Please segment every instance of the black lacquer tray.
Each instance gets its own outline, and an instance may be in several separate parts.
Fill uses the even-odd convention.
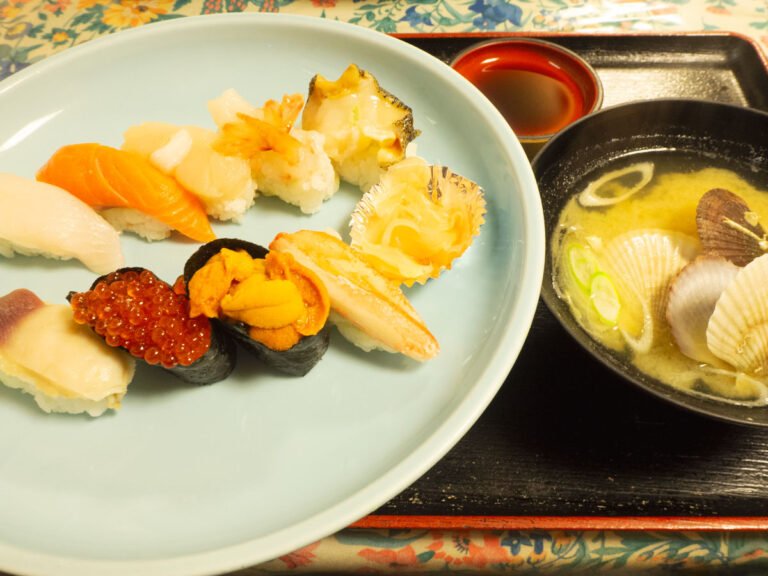
[[[587,354],[540,303],[528,338],[516,364],[494,401],[466,436],[420,480],[358,524],[362,526],[414,526],[410,519],[426,516],[433,520],[415,522],[420,525],[568,527],[640,527],[632,518],[657,518],[648,527],[684,528],[686,519],[698,519],[696,526],[711,529],[736,527],[768,530],[768,429],[744,427],[715,420],[671,406],[622,380]],[[612,36],[556,35],[537,36],[562,45],[584,57],[599,73],[605,89],[604,107],[640,99],[671,97],[698,98],[768,110],[768,75],[765,58],[750,40],[730,33],[700,33],[696,34]],[[408,36],[402,38],[447,62],[467,46],[500,35],[442,36]],[[527,518],[529,522],[493,523],[493,518]],[[551,517],[583,519],[576,522],[540,522]],[[610,520],[601,524],[587,521],[597,517]]]

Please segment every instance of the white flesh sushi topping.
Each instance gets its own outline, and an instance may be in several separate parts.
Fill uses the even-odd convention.
[[[403,159],[405,148],[420,132],[413,127],[413,117],[411,109],[393,95],[385,91],[371,74],[351,64],[336,81],[330,81],[318,74],[311,81],[306,104],[303,111],[301,127],[308,130],[317,130],[326,137],[325,148],[342,180],[355,184],[365,192],[377,182],[382,172],[390,165]]]
[[[388,347],[419,361],[425,361],[439,355],[439,344],[397,284],[382,275],[348,245],[334,236],[325,233],[307,230],[302,230],[295,233],[280,233],[269,246],[270,250],[292,254],[296,261],[314,272],[326,286],[332,310],[367,335],[370,340],[376,340]]]
[[[135,361],[124,351],[106,346],[102,340],[88,328],[74,323],[70,306],[40,304],[30,310],[18,314],[12,308],[24,304],[19,301],[33,295],[27,291],[18,290],[0,299],[0,381],[12,388],[20,389],[34,397],[38,405],[46,412],[88,413],[96,417],[108,409],[119,409],[121,401],[134,374]]]
[[[150,155],[149,159],[152,164],[164,173],[169,173],[179,165],[188,155],[192,147],[192,138],[188,131],[183,128],[174,133],[166,145],[156,150]]]
[[[208,102],[207,106],[215,124],[219,127],[238,120],[238,114],[245,114],[252,117],[262,119],[263,115],[260,110],[248,102],[243,98],[233,89],[228,89],[223,92],[221,96]]]
[[[90,207],[66,191],[55,186],[7,173],[0,173],[0,254],[9,257],[15,252],[25,255],[39,254],[50,258],[69,259],[76,258],[97,274],[107,273],[124,265],[124,260],[118,232],[103,218]]]

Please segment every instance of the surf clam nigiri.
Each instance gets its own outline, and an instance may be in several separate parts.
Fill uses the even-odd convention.
[[[192,255],[185,265],[184,275],[191,303],[191,314],[208,318],[228,331],[252,354],[267,365],[289,375],[303,376],[313,368],[326,352],[329,342],[329,331],[326,325],[330,307],[327,291],[322,281],[312,271],[298,263],[290,254],[271,252],[256,244],[237,239],[220,239],[203,246]]]
[[[392,352],[398,352],[420,361],[425,361],[434,357],[439,353],[439,344],[427,328],[424,322],[400,289],[398,284],[382,275],[358,252],[338,238],[324,232],[302,230],[297,232],[278,234],[270,245],[269,250],[292,254],[297,261],[315,272],[327,288],[332,311],[341,317],[342,323],[337,323],[341,333],[349,340],[367,350],[376,347]]]
[[[152,365],[159,365],[188,383],[199,384],[210,384],[226,378],[234,368],[236,360],[235,346],[228,336],[210,323],[207,318],[192,318],[189,314],[189,302],[184,292],[183,283],[173,288],[148,270],[139,268],[124,268],[98,278],[86,292],[71,292],[68,297],[76,322],[90,327],[109,345],[127,350],[132,356]]]
[[[40,254],[44,256],[63,259],[77,258],[92,271],[101,274],[124,265],[124,259],[118,232],[89,206],[59,187],[7,173],[0,173],[0,254],[11,258],[15,252],[26,255]]]
[[[373,75],[351,64],[336,81],[331,81],[318,74],[311,79],[306,105],[302,115],[302,129],[319,131],[325,138],[324,147],[341,178],[360,187],[364,192],[377,182],[386,168],[404,158],[406,146],[421,133],[414,128],[412,109],[382,87]]]
[[[181,186],[172,178],[162,173],[139,154],[120,150],[98,144],[86,143],[65,146],[57,150],[36,175],[37,180],[61,187],[99,211],[115,228],[130,230],[150,240],[168,237],[172,228],[196,241],[205,242],[215,238],[203,206],[199,199]]]
[[[357,205],[351,216],[351,245],[362,253],[387,277],[410,286],[415,282],[425,283],[428,278],[437,278],[442,270],[450,269],[454,260],[462,255],[470,246],[484,221],[485,203],[480,187],[470,180],[454,173],[446,167],[430,166],[422,158],[412,157],[391,166],[378,183],[367,192]]]
[[[121,351],[108,348],[88,329],[75,323],[68,305],[45,304],[30,290],[18,289],[0,298],[0,380],[9,387],[19,389],[33,396],[37,404],[46,412],[87,413],[93,416],[99,416],[109,409],[118,410],[134,373],[135,364],[132,358]]]

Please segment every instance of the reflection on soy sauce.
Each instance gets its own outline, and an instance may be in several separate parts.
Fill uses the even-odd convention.
[[[559,78],[537,70],[529,70],[481,68],[469,78],[496,106],[519,136],[532,136],[557,132],[581,116],[583,108],[583,98],[574,82],[566,76]]]

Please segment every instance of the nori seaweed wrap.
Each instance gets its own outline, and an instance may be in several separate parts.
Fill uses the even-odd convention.
[[[220,282],[216,302],[203,313],[211,317],[212,323],[223,327],[251,354],[266,365],[288,375],[302,376],[308,373],[323,356],[329,345],[330,331],[326,322],[330,306],[324,285],[314,274],[294,261],[292,257],[283,255],[271,255],[265,247],[239,239],[222,238],[203,245],[189,258],[184,267],[184,277],[193,307],[193,313],[197,313],[195,308],[201,289],[211,293]],[[259,300],[258,292],[271,294],[275,282],[292,282],[302,286],[301,290],[293,289],[288,292],[301,294],[301,304],[305,310],[297,311],[298,321],[272,328],[254,325],[243,319],[250,316],[238,309],[239,318],[234,317],[222,308],[222,303],[226,304],[238,288],[244,288],[253,281],[253,292]],[[246,270],[237,278],[230,274],[226,279],[222,278],[224,268],[230,272],[235,266],[232,262],[220,266],[218,271],[201,272],[208,275],[196,285],[193,281],[195,275],[220,256],[225,249],[236,253],[243,251],[251,258],[240,259],[243,269],[253,265],[248,261],[257,261],[258,279],[250,276],[251,272]],[[281,313],[290,308],[286,298],[278,303],[274,300],[267,303],[261,309],[278,309]]]
[[[189,301],[182,285],[171,286],[159,279],[150,270],[135,267],[120,269],[96,279],[86,293],[70,292],[67,298],[73,310],[75,322],[89,326],[111,346],[124,348],[133,356],[151,365],[158,365],[188,383],[200,385],[210,384],[225,379],[232,371],[236,363],[236,347],[233,340],[223,329],[204,317],[192,319],[189,315]]]

